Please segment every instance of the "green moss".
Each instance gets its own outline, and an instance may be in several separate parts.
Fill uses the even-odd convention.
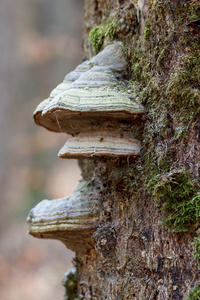
[[[198,284],[197,286],[190,290],[189,296],[184,299],[186,300],[199,300],[200,298],[200,287]]]
[[[198,238],[193,242],[194,251],[193,256],[197,261],[199,269],[200,269],[200,236],[196,237]]]
[[[133,77],[139,81],[141,81],[148,82],[151,76],[150,69],[150,61],[149,61],[147,56],[146,55],[143,51],[140,51],[135,48],[131,49],[131,61],[130,59],[131,65],[131,69],[133,72]]]
[[[200,67],[200,52],[196,48],[196,51],[193,51],[191,55],[190,53],[181,56],[182,62],[179,68],[175,73],[171,74],[170,78],[166,84],[166,97],[168,101],[169,106],[175,111],[177,116],[183,121],[194,120],[196,114],[200,112],[200,96],[199,91],[197,88],[200,83],[200,75],[199,71]]]
[[[179,170],[175,170],[162,175],[157,175],[149,182],[148,187],[156,198],[157,203],[161,208],[164,214],[162,224],[166,227],[170,229],[175,232],[181,232],[190,230],[192,227],[196,226],[200,220],[200,195],[196,193],[196,188],[195,184],[187,171]]]
[[[131,51],[131,69],[133,73],[133,79],[138,81],[141,86],[141,90],[140,92],[141,98],[147,107],[152,111],[152,105],[154,106],[153,109],[155,112],[155,102],[156,104],[156,111],[157,115],[161,114],[163,109],[169,111],[176,116],[177,123],[181,124],[183,134],[186,129],[189,121],[194,121],[197,115],[200,111],[200,95],[199,91],[200,79],[200,52],[199,50],[200,40],[193,40],[191,44],[191,50],[188,46],[186,53],[178,58],[179,63],[177,65],[174,72],[168,77],[166,74],[163,78],[159,77],[157,72],[151,68],[150,58],[141,48],[139,44],[134,45],[136,46]],[[153,51],[156,52],[157,59],[155,58],[157,67],[162,71],[164,63],[164,60],[171,48],[170,38],[164,43],[162,48],[156,46]],[[179,138],[180,132],[179,129],[175,138],[175,139]],[[187,135],[181,134],[181,138],[182,138]]]
[[[183,144],[184,144],[184,142],[187,137],[187,132],[186,128],[182,125],[183,126],[178,126],[175,131],[174,138],[174,140],[178,140],[179,141]]]
[[[119,20],[115,17],[111,17],[113,18],[108,18],[107,21],[96,27],[90,30],[89,37],[92,43],[92,45],[95,50],[95,54],[96,54],[100,51],[102,44],[103,46],[104,39],[105,37],[109,37],[110,40],[113,40],[114,38],[120,30],[120,24]]]
[[[165,58],[166,58],[170,48],[171,44],[169,43],[167,43],[161,50],[157,59],[157,62],[156,63],[158,67],[162,67],[163,66],[163,62]]]
[[[147,41],[148,40],[151,34],[150,25],[151,24],[147,23],[145,24],[144,37]]]
[[[64,300],[78,300],[77,295],[77,271],[75,267],[66,272],[65,274],[62,281],[63,285],[65,288],[65,293]]]
[[[142,173],[143,182],[145,182],[147,191],[154,195],[158,205],[163,212],[163,225],[175,232],[187,231],[196,226],[200,221],[200,209],[198,209],[200,202],[200,196],[197,192],[197,188],[195,183],[191,178],[189,172],[183,171],[171,171],[175,166],[176,151],[185,144],[188,134],[192,129],[195,123],[197,115],[200,111],[200,95],[199,91],[200,79],[200,54],[199,50],[200,38],[196,37],[192,38],[186,36],[179,28],[185,26],[190,17],[196,14],[187,11],[181,4],[182,10],[176,14],[180,21],[176,28],[180,35],[180,40],[175,44],[174,35],[166,35],[164,29],[160,32],[160,40],[154,39],[154,34],[159,19],[156,24],[153,19],[149,20],[150,24],[146,24],[145,29],[148,38],[151,33],[151,43],[143,42],[139,42],[137,35],[133,36],[132,48],[130,52],[130,60],[133,82],[137,82],[137,94],[148,111],[143,137],[143,155],[144,161]],[[173,63],[174,52],[181,54]],[[196,12],[199,10],[195,7]]]
[[[191,3],[188,9],[190,15],[189,17],[191,21],[200,18],[200,4],[192,5]]]

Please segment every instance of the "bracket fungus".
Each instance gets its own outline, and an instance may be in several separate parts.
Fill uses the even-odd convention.
[[[63,198],[51,200],[43,200],[30,211],[27,219],[28,227],[28,233],[35,237],[60,240],[62,242],[70,249],[76,252],[86,252],[91,246],[91,236],[99,224],[100,202],[100,189],[97,188],[93,182],[82,181],[71,196]]]
[[[76,158],[80,159],[85,158],[114,157],[112,158],[121,157],[130,157],[139,155],[141,146],[139,141],[132,137],[131,133],[122,131],[122,133],[114,131],[108,131],[104,131],[90,132],[91,133],[86,132],[82,133],[68,139],[64,146],[60,149],[58,156],[61,158]]]
[[[107,67],[94,66],[93,68],[84,73],[63,92],[57,95],[45,108],[42,113],[45,120],[51,121],[51,130],[65,132],[71,134],[76,134],[82,131],[97,130],[104,128],[116,128],[117,123],[119,126],[121,123],[132,124],[137,117],[144,114],[144,109],[140,104],[135,101],[130,99],[129,95],[113,74],[111,70]]]
[[[90,60],[83,63],[65,77],[64,81],[51,92],[50,97],[39,104],[34,113],[34,118],[36,123],[52,131],[69,133],[72,136],[60,151],[58,155],[62,158],[95,158],[104,157],[108,158],[125,157],[137,157],[140,153],[140,142],[133,137],[133,133],[137,133],[141,124],[139,121],[145,113],[144,107],[135,100],[131,96],[122,80],[123,74],[126,70],[127,66],[126,60],[123,51],[123,46],[121,42],[116,42],[107,47],[101,52]],[[29,234],[41,238],[46,238],[57,239],[61,241],[70,249],[78,253],[79,252],[85,253],[92,245],[91,237],[98,226],[102,199],[101,188],[92,182],[83,181],[71,196],[53,200],[43,200],[30,211],[27,221]]]
[[[116,75],[126,70],[127,64],[124,55],[123,50],[123,46],[121,42],[115,42],[112,44],[107,46],[104,50],[94,57],[89,61],[88,60],[79,65],[71,72],[66,75],[62,83],[59,84],[50,94],[49,98],[44,100],[38,105],[33,114],[36,124],[43,126],[50,130],[52,130],[48,120],[45,120],[42,114],[45,107],[48,106],[55,96],[64,91],[72,83],[79,78],[82,73],[88,70],[94,66],[94,65],[105,66],[109,67],[112,71],[116,73]]]
[[[131,98],[125,87],[119,79],[120,75],[125,71],[127,66],[121,42],[117,42],[108,46],[101,52],[90,60],[80,65],[73,71],[67,75],[63,83],[53,90],[48,100],[44,100],[36,109],[34,113],[34,118],[36,123],[52,131],[61,132],[65,132],[71,134],[76,134],[83,131],[94,130],[98,130],[104,128],[114,128],[122,122],[128,123],[132,123],[135,118],[144,114],[144,107]]]
[[[89,61],[86,61],[81,64],[77,66],[75,70],[66,75],[62,83],[58,84],[56,88],[54,88],[50,94],[49,98],[48,98],[44,100],[38,105],[33,114],[34,119],[36,124],[46,127],[45,126],[46,123],[48,123],[48,120],[45,120],[45,124],[43,119],[43,118],[41,115],[46,106],[47,106],[50,104],[54,97],[55,97],[60,93],[66,90],[69,85],[79,78],[82,73],[90,69],[91,67],[91,63],[90,65]],[[48,124],[47,127],[48,129]],[[44,122],[44,126],[43,124]]]

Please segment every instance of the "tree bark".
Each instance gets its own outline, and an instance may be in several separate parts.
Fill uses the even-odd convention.
[[[93,162],[84,160],[80,162],[83,178],[95,177],[104,187],[102,194],[103,207],[100,220],[101,224],[93,236],[94,248],[86,254],[77,254],[76,260],[78,271],[78,299],[183,299],[189,295],[191,288],[197,285],[199,278],[198,264],[193,255],[195,252],[198,259],[197,244],[193,244],[198,236],[199,215],[194,207],[197,203],[199,187],[199,161],[200,145],[199,130],[200,126],[199,107],[199,89],[200,85],[199,72],[199,37],[199,25],[190,21],[196,21],[200,15],[200,7],[197,1],[124,0],[86,0],[83,39],[83,57],[89,59],[94,53],[89,36],[91,29],[99,25],[111,22],[111,18],[116,18],[119,22],[113,37],[104,35],[101,50],[108,41],[115,39],[123,41],[129,67],[124,77],[133,93],[146,108],[146,118],[142,133],[137,137],[143,145],[141,158],[134,163],[130,163],[126,160]]]

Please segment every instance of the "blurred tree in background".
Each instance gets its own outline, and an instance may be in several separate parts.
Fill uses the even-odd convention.
[[[0,300],[14,299],[39,299],[44,298],[55,299],[51,289],[51,296],[47,288],[44,292],[45,283],[41,284],[44,293],[35,295],[29,291],[28,284],[22,278],[32,281],[31,288],[34,288],[34,280],[32,276],[31,264],[36,269],[42,266],[41,259],[55,259],[56,255],[66,258],[65,249],[62,245],[59,249],[53,247],[52,253],[47,254],[43,246],[42,250],[38,241],[26,236],[26,217],[29,209],[44,198],[55,198],[70,194],[76,185],[80,175],[75,161],[62,161],[56,158],[59,148],[66,142],[66,136],[62,134],[54,134],[36,126],[32,119],[32,114],[38,103],[47,97],[52,89],[61,82],[66,74],[75,68],[81,60],[81,44],[83,5],[83,0],[57,0],[1,0],[0,5],[0,88],[1,92],[0,109],[0,182],[1,197],[0,222],[0,261],[3,272],[0,278]],[[22,284],[15,278],[21,278]],[[66,267],[62,270],[63,274],[67,268],[67,262]],[[73,174],[70,178],[66,174]],[[30,278],[26,276],[28,271]]]

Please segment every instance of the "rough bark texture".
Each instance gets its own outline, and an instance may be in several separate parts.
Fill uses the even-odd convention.
[[[194,248],[193,243],[198,235],[199,214],[192,205],[199,205],[194,199],[198,199],[199,183],[199,159],[200,141],[199,137],[200,119],[198,111],[199,107],[199,63],[195,60],[198,55],[199,47],[199,29],[195,25],[185,26],[190,22],[199,18],[200,14],[200,9],[197,1],[163,1],[151,0],[143,1],[85,0],[84,38],[83,42],[84,58],[90,58],[94,53],[89,37],[90,30],[99,24],[113,22],[113,18],[118,19],[113,35],[103,37],[104,45],[111,39],[118,39],[124,41],[129,67],[124,79],[129,80],[129,86],[147,109],[146,121],[142,133],[137,137],[143,144],[142,158],[132,164],[123,159],[116,161],[79,161],[84,179],[95,178],[103,183],[102,201],[104,209],[101,214],[101,225],[94,234],[94,248],[85,255],[78,254],[76,259],[78,270],[78,299],[183,299],[189,295],[189,290],[198,284],[199,274],[197,261],[193,258]],[[176,207],[177,202],[181,205]]]

